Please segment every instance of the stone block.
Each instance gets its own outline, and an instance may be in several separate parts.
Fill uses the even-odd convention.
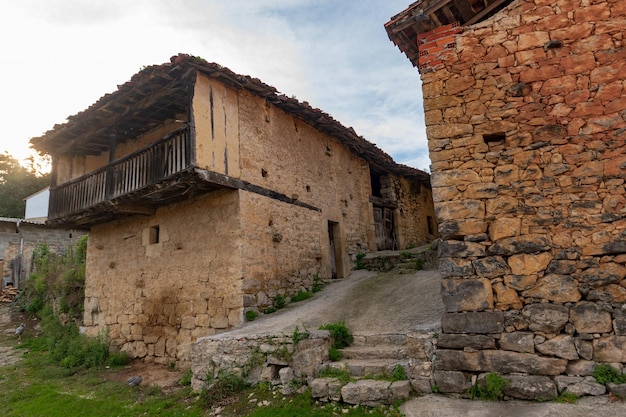
[[[608,391],[613,395],[621,399],[621,400],[625,400],[626,398],[626,384],[622,384],[608,383],[607,386]]]
[[[465,200],[461,201],[444,201],[439,203],[435,208],[437,218],[444,221],[451,220],[476,219],[484,219],[485,215],[485,203],[478,200]]]
[[[511,273],[515,275],[530,275],[542,272],[546,269],[553,257],[551,253],[547,252],[542,252],[537,254],[525,254],[527,253],[513,255],[508,258],[508,264],[511,270]]]
[[[525,290],[534,286],[538,279],[538,275],[516,276],[518,275],[506,275],[504,278],[504,282],[507,286],[519,291]]]
[[[547,251],[551,248],[545,236],[532,234],[534,235],[525,235],[502,239],[496,242],[490,247],[488,248],[487,252],[492,255],[511,255],[523,253],[528,254]]]
[[[479,334],[502,333],[504,330],[504,316],[502,312],[496,311],[486,311],[483,312],[449,313],[444,313],[442,317],[442,331],[445,333],[470,333]]]
[[[471,381],[463,372],[455,371],[435,371],[433,377],[434,381],[440,393],[465,393],[471,386]]]
[[[529,298],[534,298],[552,301],[557,303],[576,302],[580,300],[582,296],[578,288],[578,283],[569,276],[565,275],[548,274],[541,278],[540,278],[535,287],[532,288],[523,292],[522,296]]]
[[[570,385],[566,388],[565,392],[574,394],[580,397],[588,395],[593,396],[597,396],[606,394],[607,389],[604,385],[597,383],[593,376],[586,377],[580,382]]]
[[[519,169],[517,165],[509,164],[507,165],[503,165],[497,166],[494,170],[494,180],[496,184],[503,185],[509,185],[519,180]]]
[[[448,257],[464,258],[471,257],[480,257],[485,256],[485,247],[479,243],[454,240],[441,241],[438,248],[438,256],[443,258]]]
[[[567,359],[547,358],[539,355],[498,350],[484,350],[473,352],[439,349],[435,362],[435,370],[447,370],[481,372],[496,372],[501,374],[518,373],[525,373],[535,375],[558,375],[565,372],[567,364]]]
[[[519,201],[516,197],[508,196],[499,196],[487,200],[485,207],[486,213],[489,216],[498,216],[515,214],[518,210],[519,205]]]
[[[587,302],[580,302],[571,308],[569,313],[571,322],[575,326],[577,333],[601,333],[610,332],[612,329],[612,318],[610,313],[595,303]]]
[[[458,277],[472,276],[476,274],[475,273],[471,261],[466,259],[446,258],[440,258],[438,270],[443,278]]]
[[[513,332],[511,333],[503,333],[500,338],[498,344],[500,349],[517,352],[524,353],[535,353],[534,344],[534,334],[529,332]]]
[[[620,285],[616,284],[612,284],[592,290],[587,294],[586,299],[589,301],[600,301],[610,303],[622,303],[626,302],[626,289]]]
[[[477,275],[481,277],[492,278],[502,276],[506,274],[511,273],[509,267],[504,259],[500,256],[491,256],[478,259],[471,262]]]
[[[596,365],[596,362],[588,360],[578,360],[576,361],[570,361],[567,366],[566,373],[569,375],[574,375],[587,376],[592,375]]]
[[[449,312],[471,311],[492,309],[494,304],[492,287],[490,281],[484,278],[480,279],[459,279],[447,278],[442,280],[442,298],[445,310]]]
[[[573,338],[568,335],[559,335],[555,337],[535,346],[537,351],[545,355],[553,356],[571,360],[575,360],[580,359]]]
[[[579,277],[579,281],[588,287],[595,288],[611,284],[618,283],[626,277],[626,267],[613,262],[602,263],[599,268],[589,268],[584,270]]]
[[[516,291],[512,288],[508,287],[500,282],[496,282],[498,283],[493,284],[493,289],[495,294],[496,300],[496,308],[500,310],[504,310],[513,309],[517,310],[521,309],[523,305]]]
[[[495,349],[496,347],[494,337],[486,335],[470,334],[455,334],[441,333],[437,341],[437,347],[444,349],[457,349],[461,350],[465,348],[469,348],[478,350],[487,349]]]
[[[530,322],[528,327],[533,331],[551,334],[558,334],[563,329],[569,318],[569,310],[566,306],[547,303],[542,303],[538,304],[526,305],[522,311],[523,316],[528,318]]]
[[[626,336],[607,336],[592,340],[594,353],[593,356],[593,360],[597,362],[626,362]]]
[[[580,338],[575,338],[574,341],[577,353],[582,358],[590,361],[593,357],[593,347],[591,342],[587,340],[584,340]]]
[[[527,376],[507,375],[506,378],[510,383],[504,389],[504,394],[511,397],[524,400],[544,401],[551,400],[558,396],[557,388],[553,381],[548,377],[542,376]]]
[[[616,335],[621,336],[626,336],[626,311],[619,309],[615,309],[613,315],[614,319],[613,322],[613,328]]]
[[[466,185],[481,182],[480,176],[476,171],[468,169],[457,169],[459,170],[436,171],[431,174],[431,185],[434,189],[440,187]]]
[[[585,379],[580,376],[569,376],[559,375],[554,378],[554,382],[557,388],[558,393],[562,393],[569,386],[581,382]]]
[[[374,407],[383,404],[389,404],[391,396],[389,388],[390,386],[390,381],[366,380],[357,380],[359,381],[349,383],[341,388],[341,396],[343,401],[348,404],[359,404]]]
[[[451,95],[454,95],[462,92],[470,88],[474,85],[476,81],[474,77],[470,75],[462,76],[456,75],[448,79],[445,83],[446,92]]]

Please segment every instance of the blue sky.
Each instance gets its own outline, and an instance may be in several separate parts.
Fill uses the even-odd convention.
[[[383,26],[391,16],[405,9],[412,0],[135,0],[131,2],[124,0],[22,0],[15,2],[0,0],[0,36],[3,40],[0,62],[5,83],[0,115],[5,130],[0,146],[0,151],[7,151],[20,159],[28,155],[28,141],[89,106],[104,94],[112,92],[144,66],[166,62],[180,52],[200,56],[211,62],[216,62],[238,73],[256,77],[287,95],[295,97],[323,110],[345,125],[354,127],[358,134],[375,143],[400,163],[427,170],[430,164],[426,144],[419,73],[388,39]]]

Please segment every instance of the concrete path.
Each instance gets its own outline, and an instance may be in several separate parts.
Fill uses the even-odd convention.
[[[565,404],[550,402],[545,403],[517,401],[493,402],[465,400],[452,398],[431,394],[409,401],[401,406],[400,410],[408,417],[540,417],[609,417],[626,416],[626,402],[610,402],[608,396],[592,397],[583,397],[575,404]]]
[[[405,333],[409,331],[439,331],[443,309],[440,293],[440,275],[435,271],[417,271],[413,273],[401,274],[392,271],[384,273],[361,270],[355,272],[346,278],[334,281],[308,300],[291,304],[275,313],[263,316],[238,328],[219,335],[212,336],[212,338],[227,338],[255,334],[290,334],[296,325],[301,329],[315,330],[322,324],[343,320],[353,333],[362,335],[373,334]]]

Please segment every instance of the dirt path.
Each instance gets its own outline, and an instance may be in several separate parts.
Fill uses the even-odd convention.
[[[4,303],[0,303],[0,367],[10,365],[19,361],[25,351],[13,348],[19,343],[15,332],[16,328],[22,323],[24,322],[27,326],[26,332],[32,331],[25,315],[21,313],[12,310],[8,304]]]

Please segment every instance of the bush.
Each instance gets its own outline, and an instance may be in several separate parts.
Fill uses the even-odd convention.
[[[595,367],[592,375],[596,380],[600,384],[605,384],[610,383],[621,384],[626,383],[626,375],[620,373],[620,371],[608,364],[600,364]]]
[[[501,400],[504,394],[502,390],[510,383],[504,378],[495,372],[491,372],[486,375],[484,382],[484,385],[478,383],[470,388],[470,394],[473,399],[477,398],[492,401]]]
[[[366,254],[364,253],[360,253],[356,255],[356,260],[354,269],[356,270],[360,270],[365,269],[365,264],[364,266],[363,259],[365,258]]]
[[[285,297],[279,294],[279,295],[274,296],[272,299],[272,303],[273,307],[277,310],[284,308],[286,305],[286,301]]]
[[[253,321],[258,317],[258,313],[256,311],[252,310],[249,310],[245,312],[245,316],[247,321]]]
[[[340,322],[325,324],[319,327],[320,330],[328,330],[330,334],[333,339],[333,347],[337,349],[341,349],[345,347],[350,346],[353,341],[353,336],[350,331],[346,326],[344,321],[338,321]]]
[[[339,361],[341,359],[341,355],[339,349],[335,348],[336,347],[331,347],[329,350],[329,360],[335,362]]]

